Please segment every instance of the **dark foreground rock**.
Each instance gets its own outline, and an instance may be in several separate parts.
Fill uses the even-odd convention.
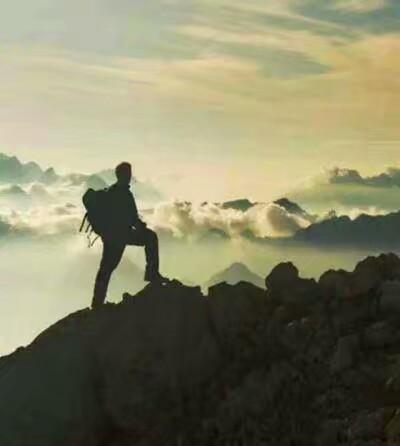
[[[0,360],[0,444],[6,446],[150,446],[269,445],[274,446],[347,445],[399,445],[400,438],[400,259],[391,254],[363,260],[353,272],[329,271],[317,281],[301,278],[294,265],[287,263],[278,266],[266,277],[267,291],[243,281],[237,285],[220,284],[211,288],[207,297],[202,295],[199,288],[173,283],[163,287],[150,287],[116,305],[109,304],[96,311],[83,310],[68,317],[46,330],[28,347]]]

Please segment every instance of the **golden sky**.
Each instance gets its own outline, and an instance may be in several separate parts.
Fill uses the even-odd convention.
[[[179,198],[198,199],[221,199],[245,196],[256,199],[270,199],[295,187],[306,178],[332,166],[353,167],[366,174],[399,165],[400,67],[400,3],[396,0],[148,0],[15,0],[11,2],[0,0],[2,13],[0,19],[0,150],[56,167],[60,171],[91,171],[111,166],[124,158],[134,163],[138,177],[150,178]]]

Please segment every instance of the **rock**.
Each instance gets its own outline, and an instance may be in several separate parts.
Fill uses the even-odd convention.
[[[358,263],[351,275],[351,290],[353,296],[365,295],[371,290],[377,288],[383,280],[384,272],[381,263],[381,259],[371,256]]]
[[[378,257],[381,267],[383,274],[383,278],[386,280],[400,280],[400,259],[397,255],[393,253],[383,254]]]
[[[400,409],[397,409],[394,415],[388,423],[385,428],[385,431],[387,439],[387,445],[390,446],[396,446],[399,444],[400,440]]]
[[[338,340],[337,347],[331,362],[331,371],[334,373],[338,373],[350,368],[354,365],[356,361],[359,348],[359,340],[357,335],[350,335],[341,338]]]
[[[385,386],[387,391],[392,395],[400,395],[400,355],[394,355],[389,358],[391,363],[387,370],[386,378],[387,378],[386,384]]]
[[[377,257],[370,256],[358,263],[353,272],[349,272],[342,270],[330,270],[322,274],[318,282],[322,295],[330,298],[335,297],[343,299],[351,298],[368,295],[378,290],[383,281],[400,278],[400,260],[395,254],[383,254]]]
[[[308,305],[315,302],[321,294],[318,286],[314,279],[304,279],[299,277],[299,273],[296,267],[290,262],[286,262],[276,266],[267,277],[265,281],[269,298],[273,301],[282,304],[295,304]]]
[[[315,441],[315,446],[337,446],[340,440],[343,427],[343,422],[340,420],[327,420],[323,425],[320,432]]]
[[[369,441],[377,439],[378,440],[383,439],[384,435],[385,425],[385,409],[381,409],[371,412],[362,412],[356,415],[356,416],[352,421],[348,430],[348,437],[351,443],[362,440],[363,441]]]
[[[400,280],[390,280],[382,283],[380,290],[380,310],[387,313],[394,312],[400,312]]]
[[[291,321],[291,316],[288,310],[284,305],[280,305],[274,310],[273,317],[276,321],[283,324]]]
[[[121,304],[107,304],[94,311],[82,310],[58,322],[38,336],[32,344],[0,360],[0,446],[114,446],[246,444],[388,446],[400,445],[400,416],[396,409],[400,400],[399,363],[395,364],[399,352],[398,317],[390,317],[396,308],[399,284],[399,259],[391,254],[361,261],[353,272],[329,271],[321,276],[319,282],[299,277],[297,269],[292,263],[278,265],[265,280],[269,289],[263,290],[246,282],[235,285],[220,284],[210,289],[206,298],[198,287],[187,287],[176,281],[162,286],[148,286],[135,296],[125,295]],[[371,314],[370,303],[381,290],[384,312]]]
[[[226,283],[221,283],[210,288],[209,290],[208,299],[213,326],[216,328],[220,342],[227,345],[231,345],[240,334],[253,326],[258,320],[266,320],[267,304],[265,292],[258,287],[247,282],[241,282],[236,285],[230,285]]]
[[[350,279],[351,274],[343,270],[330,270],[322,274],[318,282],[319,288],[320,286],[322,296],[329,299],[346,298],[351,296],[351,292]]]
[[[220,353],[215,334],[211,327],[207,301],[198,290],[182,286],[172,285],[163,287],[148,287],[136,296],[118,305],[106,305],[98,310],[80,312],[61,321],[46,331],[30,346],[15,357],[7,358],[0,370],[0,444],[10,446],[62,446],[99,445],[107,429],[135,433],[137,445],[143,433],[153,431],[150,444],[161,444],[162,440],[157,437],[157,429],[170,422],[168,417],[174,417],[182,394],[210,378],[220,363]]]
[[[267,277],[265,282],[266,288],[272,291],[279,291],[282,287],[286,287],[290,286],[295,285],[299,278],[299,274],[298,269],[294,266],[292,262],[286,262],[278,264]]]
[[[386,321],[379,321],[367,327],[364,331],[363,337],[364,345],[369,348],[381,348],[395,344],[400,340],[400,336],[398,330]]]

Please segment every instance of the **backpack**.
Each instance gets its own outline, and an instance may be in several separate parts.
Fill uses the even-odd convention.
[[[111,202],[109,194],[109,189],[95,190],[90,188],[83,194],[82,201],[86,211],[84,218],[83,218],[79,233],[83,231],[86,221],[87,225],[85,231],[88,235],[89,247],[93,246],[98,237],[103,235],[110,226],[112,213],[111,210]],[[93,232],[97,234],[97,236],[92,242],[90,238]]]

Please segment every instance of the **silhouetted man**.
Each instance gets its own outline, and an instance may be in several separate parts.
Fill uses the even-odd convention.
[[[112,223],[106,231],[100,235],[103,242],[103,252],[99,270],[96,277],[92,308],[100,307],[104,302],[106,298],[109,282],[112,274],[120,262],[126,246],[129,245],[144,246],[145,250],[146,260],[145,281],[159,283],[164,283],[167,279],[159,273],[158,237],[155,232],[146,227],[146,224],[140,220],[137,209],[134,197],[130,189],[130,185],[132,177],[132,170],[130,164],[125,162],[118,165],[115,170],[117,182],[108,189],[107,195],[112,213]]]

